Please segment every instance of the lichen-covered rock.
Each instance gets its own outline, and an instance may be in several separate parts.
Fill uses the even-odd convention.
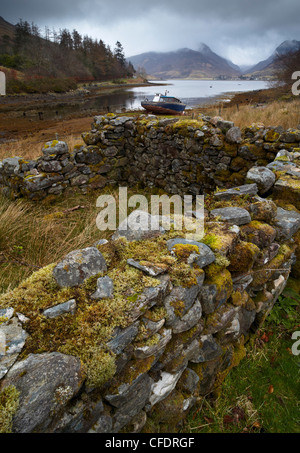
[[[201,304],[198,299],[185,315],[183,315],[180,319],[176,319],[172,325],[172,329],[175,334],[178,333],[184,332],[191,329],[193,327],[198,323],[202,315],[202,308]]]
[[[12,313],[10,308],[6,310],[0,310],[0,317],[5,321],[0,324],[0,379],[2,379],[6,374],[17,359],[24,346],[26,339],[28,335],[22,326],[17,317],[12,317],[13,313]]]
[[[242,135],[241,131],[239,127],[231,127],[226,133],[226,140],[231,143],[241,143],[242,139]]]
[[[256,183],[258,187],[259,193],[261,195],[262,195],[269,191],[275,182],[275,174],[269,169],[265,167],[252,167],[248,172],[246,178],[247,178],[247,182],[252,183]]]
[[[138,359],[144,359],[146,358],[154,355],[154,356],[158,357],[159,355],[164,349],[169,341],[171,340],[172,336],[172,330],[170,329],[163,329],[160,333],[155,335],[155,340],[152,345],[151,342],[148,345],[147,343],[143,346],[139,346],[135,348],[134,356]]]
[[[255,202],[250,205],[250,209],[251,215],[253,220],[264,221],[269,223],[273,221],[277,214],[277,207],[275,203],[271,200],[262,198],[257,196],[256,198],[255,196]]]
[[[114,286],[113,284],[113,280],[107,276],[103,277],[101,277],[97,279],[97,290],[91,296],[92,299],[97,299],[95,300],[106,298],[112,298],[113,296],[113,290]]]
[[[154,277],[166,272],[166,268],[162,267],[160,267],[149,262],[142,264],[141,263],[137,261],[132,259],[128,259],[126,263],[144,272],[148,275]]]
[[[43,154],[46,156],[55,156],[55,157],[63,154],[67,154],[69,152],[68,147],[68,145],[64,142],[62,141],[54,140],[46,143],[42,150]]]
[[[167,241],[168,250],[172,251],[175,250],[175,254],[177,249],[180,250],[180,246],[183,250],[185,245],[193,245],[197,247],[197,252],[194,254],[192,262],[194,262],[201,268],[205,267],[215,261],[215,256],[211,249],[206,245],[200,242],[182,238],[175,238]]]
[[[20,433],[28,433],[40,430],[41,432],[45,431],[51,422],[53,415],[62,409],[73,396],[79,391],[84,379],[83,369],[79,359],[59,353],[53,352],[54,353],[35,354],[31,354],[24,360],[17,363],[10,369],[2,383],[2,388],[13,385],[20,393],[20,398],[19,407],[13,419],[13,432]]]
[[[300,228],[300,214],[295,211],[288,211],[278,207],[277,214],[275,218],[274,223],[277,233],[277,239],[290,239]]]
[[[59,263],[55,267],[53,271],[53,275],[57,283],[61,287],[73,287],[81,284],[88,278],[101,272],[106,272],[107,268],[105,260],[103,256],[96,247],[89,247],[81,250],[76,250],[70,253]]]

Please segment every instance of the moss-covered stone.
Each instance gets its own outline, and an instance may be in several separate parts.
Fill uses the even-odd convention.
[[[242,241],[237,245],[232,253],[229,258],[230,260],[230,265],[228,268],[231,272],[238,273],[242,274],[247,272],[252,269],[256,258],[259,252],[259,248],[254,244],[247,242]]]
[[[256,245],[257,247],[262,248],[269,246],[274,240],[276,236],[276,230],[271,226],[266,223],[261,222],[257,221],[253,221],[248,224],[241,227],[242,234],[246,241]]]

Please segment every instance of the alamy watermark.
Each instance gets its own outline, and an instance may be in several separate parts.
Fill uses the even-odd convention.
[[[294,344],[293,342],[292,348],[291,350],[293,355],[298,356],[300,353],[300,331],[294,331],[292,335],[292,340],[296,340]]]
[[[96,223],[99,230],[104,231],[109,230],[114,232],[117,228],[117,222],[123,231],[129,228],[133,230],[152,231],[157,231],[161,225],[166,231],[173,229],[185,232],[186,237],[201,239],[204,235],[204,195],[185,195],[182,197],[179,195],[151,195],[149,203],[145,196],[140,194],[135,194],[128,198],[128,194],[127,187],[119,187],[118,201],[113,195],[102,195],[97,198],[96,206],[101,209],[97,216]],[[136,211],[132,212],[128,218],[129,208],[136,208]],[[152,215],[150,216],[139,215],[141,211]]]
[[[292,88],[292,94],[296,96],[298,96],[300,93],[300,71],[295,71],[292,75],[292,80],[296,80],[297,81],[293,83]]]

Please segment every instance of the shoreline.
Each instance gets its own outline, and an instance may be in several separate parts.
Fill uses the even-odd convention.
[[[5,101],[0,97],[0,144],[2,145],[13,140],[17,140],[21,138],[27,138],[39,133],[44,134],[45,138],[51,136],[55,139],[55,132],[59,135],[76,134],[83,132],[86,125],[90,123],[95,115],[107,113],[106,109],[93,108],[86,110],[80,107],[81,103],[129,88],[141,86],[159,86],[159,83],[148,83],[125,84],[111,85],[107,83],[101,86],[89,87],[92,92],[85,94],[78,91],[72,93],[22,96],[18,95],[8,97]],[[251,101],[255,104],[266,104],[278,98],[278,90],[271,88],[262,90],[255,90],[247,92],[233,92],[207,98],[202,98],[204,102],[195,107],[185,109],[187,116],[195,111],[204,110],[208,110],[214,107],[221,107],[225,109],[234,106],[238,106],[247,104]],[[70,111],[55,115],[55,105],[58,105],[61,110],[69,106]],[[131,114],[140,114],[143,110],[127,110],[126,113]],[[39,110],[43,110],[45,114],[41,119],[38,115]],[[162,82],[161,86],[166,86]]]

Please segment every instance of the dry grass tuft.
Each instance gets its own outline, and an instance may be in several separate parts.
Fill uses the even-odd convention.
[[[205,114],[212,116],[221,116],[223,119],[233,121],[235,125],[241,128],[247,127],[254,123],[261,123],[265,126],[278,126],[280,125],[286,129],[291,128],[297,128],[300,123],[300,100],[297,99],[289,102],[283,101],[275,101],[268,104],[262,104],[254,105],[252,104],[236,106],[229,106],[213,107],[205,109]]]

